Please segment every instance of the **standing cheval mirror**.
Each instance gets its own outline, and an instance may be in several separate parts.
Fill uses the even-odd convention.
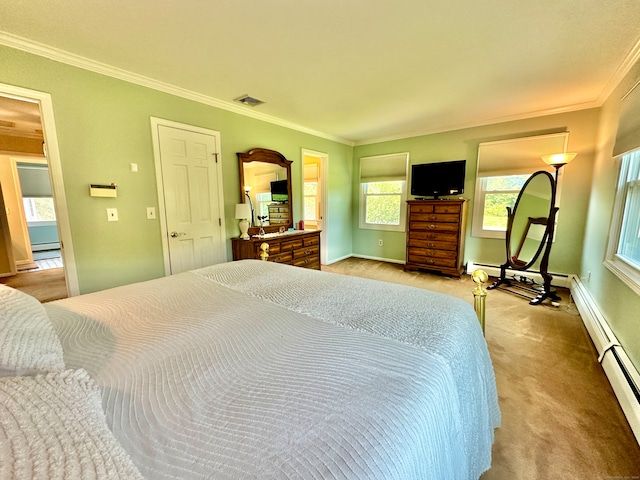
[[[507,206],[508,214],[506,236],[506,261],[501,266],[501,276],[489,289],[501,287],[511,292],[530,299],[530,304],[536,305],[548,298],[552,300],[559,300],[558,296],[550,290],[552,277],[548,272],[549,256],[552,244],[557,211],[556,202],[556,182],[551,174],[546,171],[537,171],[528,178],[518,196],[513,209]],[[542,290],[538,290],[514,283],[506,275],[506,270],[525,271],[533,270],[535,264],[539,259],[539,272],[544,280]]]

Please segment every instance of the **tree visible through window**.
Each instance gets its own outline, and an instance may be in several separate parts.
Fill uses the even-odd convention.
[[[359,227],[366,229],[398,231],[405,231],[406,210],[404,203],[406,197],[407,169],[409,156],[408,152],[370,157],[364,157],[360,159],[360,193],[359,216]]]
[[[304,217],[302,217],[306,220],[318,220],[318,216],[317,212],[318,208],[317,191],[317,182],[304,182]]]
[[[388,182],[375,182],[363,184],[365,201],[365,222],[368,224],[391,225],[400,225],[401,217],[400,213],[402,200],[403,186],[404,182],[400,181],[392,181]]]
[[[530,175],[508,175],[510,176],[487,177],[482,180],[482,195],[481,199],[483,206],[482,228],[488,230],[497,230],[506,231],[507,225],[507,207],[514,207],[518,194]]]
[[[52,197],[40,197],[36,198],[32,197],[25,197],[23,200],[26,220],[31,223],[36,222],[54,221],[56,220],[54,204]]]

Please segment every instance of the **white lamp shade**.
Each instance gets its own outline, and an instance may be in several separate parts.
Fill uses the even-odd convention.
[[[543,155],[542,160],[548,165],[556,167],[560,167],[567,164],[574,159],[577,153],[555,153],[557,154]]]
[[[243,204],[236,204],[235,215],[235,219],[247,219],[251,218],[251,210],[250,205],[246,203],[241,203]]]

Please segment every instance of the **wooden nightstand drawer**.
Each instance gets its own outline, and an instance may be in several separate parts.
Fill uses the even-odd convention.
[[[293,251],[293,255],[294,259],[303,257],[308,256],[318,256],[319,249],[318,246],[308,246],[310,247],[306,247],[299,249],[297,249]]]
[[[320,270],[320,264],[319,259],[316,255],[315,257],[306,257],[294,259],[292,263],[294,266],[301,267],[316,269]]]
[[[456,268],[456,258],[450,259],[433,257],[429,257],[417,255],[409,255],[409,263],[414,264],[421,265],[425,267],[441,267]]]
[[[431,203],[414,203],[409,205],[409,210],[411,215],[415,214],[426,213],[433,213],[434,211],[434,205]]]
[[[416,247],[430,249],[457,251],[457,242],[445,242],[433,241],[421,239],[412,239],[410,238],[408,242],[408,247]]]
[[[407,237],[409,242],[438,242],[451,244],[456,246],[457,244],[458,237],[456,233],[451,233],[435,231],[410,231]]]
[[[410,221],[409,224],[410,231],[436,231],[453,232],[457,233],[459,229],[459,223],[442,223],[419,221]]]
[[[284,252],[286,253],[282,253],[275,255],[270,254],[267,260],[276,263],[283,263],[288,264],[292,263],[293,257],[292,253],[290,252]]]
[[[418,222],[445,223],[453,223],[457,224],[459,221],[459,214],[446,214],[428,213],[430,214],[419,213],[411,216],[412,221]]]
[[[284,251],[292,250],[300,248],[303,246],[303,240],[299,238],[297,239],[287,241],[283,241],[281,244],[281,250]]]
[[[437,213],[444,214],[451,213],[459,216],[461,209],[461,204],[438,204],[434,205],[434,212]]]
[[[449,250],[444,250],[432,249],[421,247],[409,247],[408,251],[410,256],[430,257],[433,258],[450,259],[455,260],[457,256],[455,251]]]

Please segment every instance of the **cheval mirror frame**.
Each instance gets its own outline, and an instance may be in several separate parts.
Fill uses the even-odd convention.
[[[293,227],[293,210],[292,195],[291,172],[291,165],[293,161],[287,159],[280,153],[276,151],[262,148],[254,148],[245,153],[237,153],[239,164],[239,174],[241,203],[247,203],[248,194],[245,190],[245,165],[252,162],[258,162],[270,164],[286,169],[286,175],[288,195],[288,219],[283,223],[276,225],[264,225],[263,229],[265,233],[273,233],[277,232],[283,227],[286,229]],[[258,234],[260,228],[255,225],[255,216],[250,223],[248,234],[252,236]],[[258,215],[257,211],[254,215]]]
[[[556,217],[558,210],[556,206],[556,182],[551,174],[546,171],[537,171],[527,179],[518,196],[513,209],[507,207],[508,214],[506,236],[506,261],[501,266],[500,278],[487,288],[492,289],[500,287],[509,292],[531,299],[530,305],[538,305],[548,298],[554,301],[561,299],[551,289],[552,275],[548,273],[549,258],[554,235]],[[506,277],[506,269],[520,271],[530,270],[540,256],[540,263],[539,272],[543,278],[543,286],[541,291],[516,284]],[[538,240],[530,236],[532,226],[544,226],[544,232]],[[527,249],[523,253],[523,248],[528,241]],[[516,225],[518,230],[514,232]]]

